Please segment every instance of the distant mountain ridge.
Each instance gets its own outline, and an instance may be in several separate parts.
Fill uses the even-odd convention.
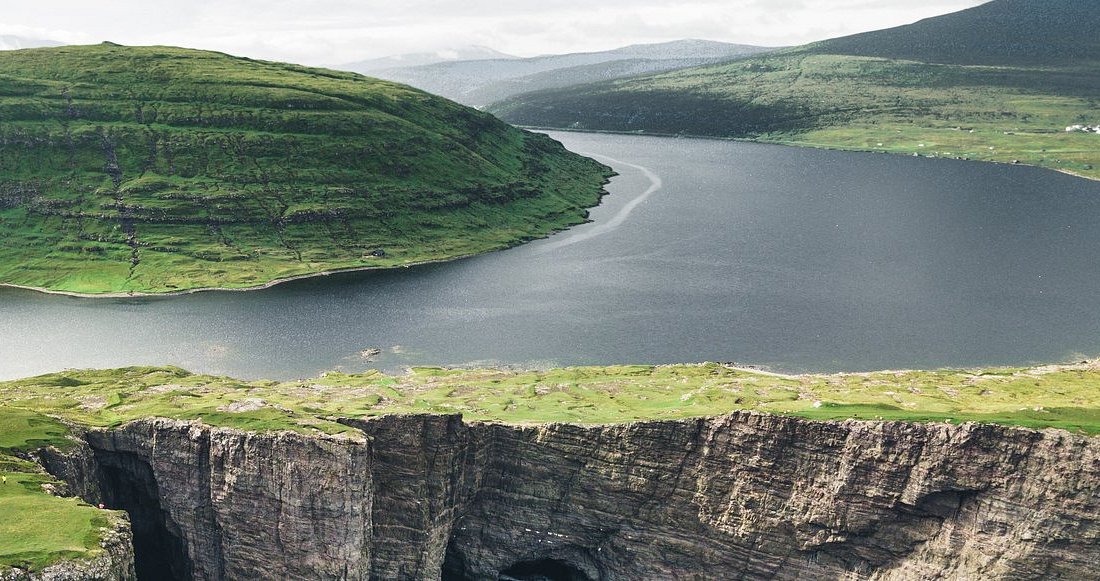
[[[348,63],[338,67],[344,69],[365,74],[399,68],[426,66],[440,63],[460,61],[497,60],[511,60],[521,58],[497,51],[491,48],[480,46],[467,46],[430,52],[411,53],[364,60]]]
[[[64,43],[52,40],[25,37],[14,35],[0,35],[0,50],[14,50],[30,48],[38,48],[63,46]]]
[[[682,40],[663,43],[634,45],[607,51],[522,58],[465,60],[386,69],[370,68],[360,63],[344,69],[407,84],[467,105],[482,107],[524,92],[547,89],[726,61],[762,53],[775,49],[702,40]]]

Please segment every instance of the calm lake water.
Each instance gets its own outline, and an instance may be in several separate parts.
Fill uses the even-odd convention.
[[[87,300],[0,289],[0,378],[12,378],[76,367],[166,364],[247,378],[306,378],[327,370],[397,369],[418,364],[540,367],[553,365],[727,361],[768,366],[779,371],[826,371],[1058,362],[1100,354],[1100,185],[1049,171],[965,162],[823,151],[721,141],[562,133],[552,135],[576,151],[600,156],[620,172],[590,224],[515,249],[451,263],[383,272],[336,275],[248,293],[210,293],[158,299]],[[373,363],[359,353],[371,347],[384,350]]]

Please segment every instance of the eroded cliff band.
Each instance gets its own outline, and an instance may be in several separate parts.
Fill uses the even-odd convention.
[[[818,422],[742,411],[727,417],[594,427],[572,425],[516,426],[463,421],[459,416],[390,416],[369,420],[347,420],[364,438],[255,433],[168,420],[150,420],[82,433],[80,446],[69,454],[44,453],[42,463],[88,500],[127,510],[137,533],[137,578],[220,579],[273,578],[346,579],[496,579],[508,571],[565,571],[575,579],[841,578],[922,579],[949,577],[1034,579],[1083,577],[1100,558],[1097,489],[1100,447],[1092,437],[996,426],[860,422]],[[124,565],[113,578],[130,578]]]

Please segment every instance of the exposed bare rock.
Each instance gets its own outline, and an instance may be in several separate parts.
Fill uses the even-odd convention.
[[[221,406],[217,410],[232,413],[243,413],[255,411],[262,409],[268,405],[266,401],[260,398],[247,398],[242,400],[233,402],[227,405]]]
[[[84,435],[107,506],[129,510],[134,523],[139,573],[171,570],[174,577],[217,580],[271,578],[352,579],[534,579],[533,574],[580,580],[659,579],[1094,579],[1100,559],[1100,441],[1063,432],[971,425],[812,421],[743,412],[720,418],[595,427],[568,425],[516,426],[463,422],[459,416],[396,416],[346,423],[363,431],[366,440],[286,434],[260,434],[154,419]]]
[[[370,457],[366,444],[342,439],[304,436],[292,433],[258,434],[163,420],[136,423],[116,431],[91,432],[85,437],[95,451],[104,498],[108,506],[127,509],[134,523],[138,572],[170,571],[175,578],[216,579],[294,578],[343,578],[368,569],[370,522]]]

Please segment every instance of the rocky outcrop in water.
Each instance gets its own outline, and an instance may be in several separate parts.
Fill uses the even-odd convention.
[[[139,578],[169,571],[174,578],[212,579],[295,578],[324,579],[784,579],[1095,578],[1100,560],[1100,441],[1063,432],[974,425],[810,421],[745,412],[719,418],[594,427],[567,425],[517,426],[463,422],[459,416],[397,416],[345,423],[362,431],[363,439],[253,433],[154,419],[86,434],[85,461],[51,462],[50,469],[90,495],[99,492],[110,507],[127,509],[133,521]]]

